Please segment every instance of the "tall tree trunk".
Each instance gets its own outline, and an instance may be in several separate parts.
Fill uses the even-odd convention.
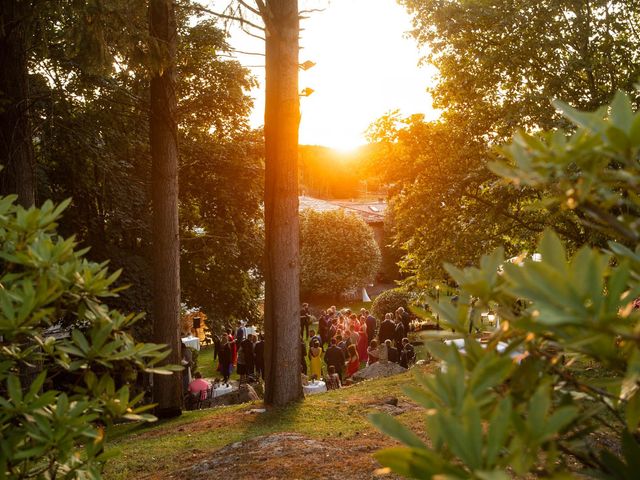
[[[267,0],[266,73],[265,143],[266,152],[265,179],[265,225],[266,231],[265,276],[265,403],[283,406],[302,397],[300,373],[301,352],[299,309],[299,239],[298,200],[298,129],[300,117],[298,87],[298,47],[299,25],[298,0]]]
[[[175,69],[177,38],[174,4],[172,0],[150,0],[150,34],[156,51],[160,52],[159,61],[151,79],[150,92],[150,139],[152,163],[153,245],[153,305],[154,341],[170,346],[171,353],[165,362],[179,365],[182,357],[179,326],[180,306],[179,260],[178,185],[177,110]],[[182,375],[178,373],[170,376],[156,375],[154,379],[154,400],[157,404],[156,413],[161,419],[180,415],[182,407]]]
[[[35,203],[35,174],[32,132],[29,114],[29,92],[27,58],[28,35],[27,26],[30,4],[25,0],[0,0],[0,163],[4,168],[0,173],[0,194],[4,195],[12,193],[18,194],[18,202],[27,208]]]

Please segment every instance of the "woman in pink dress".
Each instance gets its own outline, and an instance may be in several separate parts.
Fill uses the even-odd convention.
[[[347,352],[348,356],[346,363],[347,369],[346,373],[346,377],[349,378],[359,370],[360,362],[357,351],[355,345],[349,345]]]

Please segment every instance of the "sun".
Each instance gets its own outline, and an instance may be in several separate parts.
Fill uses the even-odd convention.
[[[393,0],[351,0],[328,2],[325,10],[311,14],[301,23],[300,62],[311,61],[315,63],[314,67],[299,73],[299,89],[312,88],[314,93],[300,98],[301,118],[299,134],[300,144],[321,145],[343,150],[351,150],[367,142],[364,133],[371,123],[389,111],[399,109],[403,114],[424,113],[427,119],[437,118],[438,114],[431,108],[431,99],[426,90],[433,82],[435,68],[418,68],[418,62],[425,52],[420,52],[415,42],[404,34],[412,28],[410,18],[405,9]],[[263,124],[264,92],[255,91],[255,108],[251,122],[255,127]],[[259,77],[264,75],[264,70],[257,69],[253,72]],[[264,78],[259,82],[264,86]]]
[[[404,35],[411,27],[409,14],[394,0],[355,0],[332,2],[325,12],[319,13],[302,24],[300,61],[310,60],[316,63],[314,67],[300,73],[300,88],[313,87],[314,93],[308,97],[301,97],[300,143],[319,143],[339,149],[352,149],[366,142],[364,132],[373,121],[391,110],[398,109],[407,114],[424,113],[431,109],[431,99],[425,90],[432,80],[429,70],[417,67],[421,54],[415,42]],[[367,21],[355,21],[365,15]]]

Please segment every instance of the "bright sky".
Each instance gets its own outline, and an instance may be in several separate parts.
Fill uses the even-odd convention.
[[[309,14],[310,18],[302,21],[300,62],[311,60],[317,64],[308,71],[300,71],[299,83],[301,91],[308,86],[315,91],[310,97],[301,97],[301,120],[299,136],[301,144],[317,144],[346,150],[366,143],[363,133],[373,121],[391,110],[398,109],[404,114],[424,113],[429,120],[439,116],[431,107],[431,97],[425,92],[434,75],[433,69],[417,66],[421,54],[414,40],[405,37],[405,33],[411,28],[409,14],[394,0],[300,0],[300,8],[325,7],[324,11]],[[255,99],[255,106],[251,119],[252,126],[257,127],[264,123],[264,68],[254,66],[253,70],[262,87],[251,92]],[[238,50],[264,52],[264,47],[260,42],[239,31],[233,31],[231,45]],[[264,65],[264,57],[237,55],[244,65]]]

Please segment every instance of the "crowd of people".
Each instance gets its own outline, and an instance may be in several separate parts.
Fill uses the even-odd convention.
[[[234,367],[236,367],[236,371],[240,378],[240,383],[256,380],[258,378],[264,378],[264,340],[262,335],[257,335],[253,333],[249,333],[247,328],[242,322],[235,332],[230,328],[227,328],[225,333],[219,336],[214,336],[214,361],[218,358],[218,371],[223,378],[223,382],[227,383]]]
[[[309,307],[306,303],[302,305],[300,318],[301,358],[300,366],[302,374],[308,379],[324,379],[328,389],[339,388],[345,382],[349,382],[352,376],[363,367],[379,362],[396,362],[407,369],[415,359],[415,352],[406,335],[409,330],[410,315],[401,307],[393,313],[387,313],[381,323],[364,308],[357,314],[348,309],[341,311],[332,306],[319,314],[317,331],[312,327]],[[235,366],[240,383],[252,382],[264,377],[264,336],[251,333],[243,322],[234,332],[230,327],[222,334],[213,337],[214,347],[214,361],[218,359],[218,370],[223,384],[227,384]],[[206,382],[200,377],[196,377],[187,388],[194,394],[204,391]]]
[[[318,331],[309,328],[311,324],[308,304],[303,304],[301,310],[301,369],[303,374],[312,379],[326,378],[328,388],[335,388],[351,378],[359,369],[377,362],[395,362],[406,368],[415,361],[415,351],[407,336],[409,329],[410,317],[403,307],[399,307],[394,313],[387,313],[383,321],[379,322],[369,311],[363,308],[358,315],[348,309],[339,312],[334,305],[321,313],[318,319]],[[323,363],[326,367],[326,376],[323,371]],[[310,361],[307,368],[307,356]]]

